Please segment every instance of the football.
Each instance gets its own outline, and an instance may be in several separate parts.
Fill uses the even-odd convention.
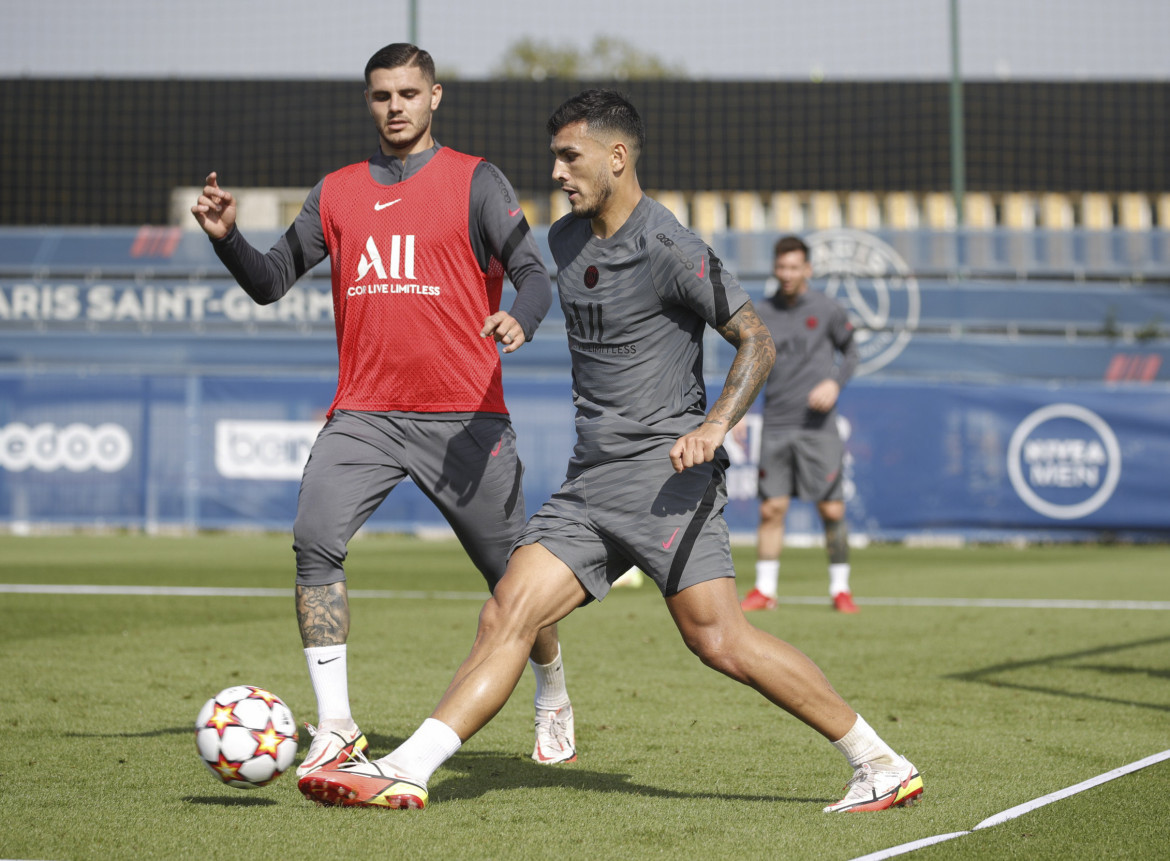
[[[204,704],[198,715],[195,726],[195,741],[200,759],[214,776],[229,786],[246,789],[257,788],[272,782],[291,766],[296,756],[298,735],[292,713],[280,698],[264,689],[248,685],[239,685],[224,689]]]

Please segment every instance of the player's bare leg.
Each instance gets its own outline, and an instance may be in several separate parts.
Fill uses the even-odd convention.
[[[858,716],[836,692],[816,664],[795,647],[751,625],[738,606],[733,578],[726,577],[695,584],[666,599],[667,605],[688,647],[707,665],[752,688],[832,741],[847,735]]]
[[[553,624],[539,631],[529,656],[536,664],[548,664],[555,660],[560,650],[556,624]]]
[[[759,522],[757,530],[757,556],[754,587],[741,602],[741,607],[744,611],[771,610],[777,607],[778,582],[780,565],[780,557],[783,546],[786,517],[790,502],[789,497],[770,497],[761,501],[759,508]]]
[[[845,503],[841,500],[820,501],[817,505],[824,527],[825,541],[829,564],[829,592],[835,608],[843,613],[857,613],[858,609],[852,599],[850,584],[850,572],[848,530],[845,518]]]
[[[553,625],[585,600],[586,592],[569,567],[539,544],[521,546],[512,555],[507,571],[481,612],[476,638],[469,656],[463,663],[431,717],[448,725],[464,742],[481,728],[502,708],[518,682],[539,632]]]
[[[721,578],[692,586],[666,600],[686,643],[704,663],[753,688],[827,738],[841,752],[854,770],[844,798],[824,809],[829,812],[880,810],[913,803],[923,792],[922,778],[914,766],[883,742],[873,729],[842,700],[816,665],[795,647],[749,625],[737,604],[733,579]]]
[[[586,592],[566,565],[539,545],[528,545],[514,551],[506,572],[482,610],[474,646],[433,713],[410,738],[384,758],[308,774],[297,783],[304,795],[325,804],[417,809],[425,808],[428,798],[426,785],[434,771],[502,708],[518,682],[539,632],[563,618],[584,600]]]
[[[779,559],[783,546],[786,518],[790,504],[790,497],[771,497],[761,501],[759,508],[760,521],[757,533],[757,558],[770,560]]]

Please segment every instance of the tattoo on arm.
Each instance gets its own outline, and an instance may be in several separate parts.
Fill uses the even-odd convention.
[[[344,644],[348,636],[350,618],[345,581],[322,586],[296,586],[296,610],[302,641],[304,648]]]
[[[775,344],[769,331],[758,316],[749,299],[729,321],[716,329],[737,351],[718,399],[708,414],[706,422],[722,424],[729,430],[745,415],[766,382],[775,360]]]

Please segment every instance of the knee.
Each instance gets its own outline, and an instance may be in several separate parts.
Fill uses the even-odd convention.
[[[780,497],[764,499],[760,505],[759,514],[761,521],[771,524],[784,522],[789,504],[788,498]]]
[[[728,637],[725,631],[718,629],[704,629],[704,630],[690,633],[684,636],[687,647],[700,659],[703,664],[734,679],[743,680],[738,659],[738,652],[732,638]]]
[[[509,640],[524,637],[527,628],[520,615],[518,607],[509,605],[507,601],[493,595],[485,603],[480,612],[476,639],[491,641]],[[535,639],[536,630],[532,629],[530,639]]]
[[[845,514],[845,505],[844,501],[838,500],[832,500],[819,503],[818,507],[821,517],[827,528],[833,523],[843,521]]]
[[[506,619],[506,613],[498,600],[493,596],[487,600],[482,608],[479,616],[478,631],[479,636],[491,635],[499,630],[504,626]]]

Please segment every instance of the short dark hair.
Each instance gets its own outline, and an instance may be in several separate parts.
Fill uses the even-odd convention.
[[[552,114],[547,123],[547,129],[550,136],[554,136],[564,127],[584,120],[589,130],[615,132],[635,150],[635,156],[645,147],[645,129],[640,115],[626,96],[617,90],[607,89],[588,89],[562,103]]]
[[[773,258],[774,260],[785,254],[796,251],[800,251],[803,255],[806,261],[810,260],[810,250],[806,243],[800,238],[794,235],[789,235],[779,238],[774,246],[774,251]]]
[[[371,74],[376,69],[392,69],[407,66],[415,66],[419,68],[428,82],[433,85],[436,77],[433,59],[428,52],[410,43],[393,43],[382,48],[370,57],[366,65],[364,75],[368,87]]]

